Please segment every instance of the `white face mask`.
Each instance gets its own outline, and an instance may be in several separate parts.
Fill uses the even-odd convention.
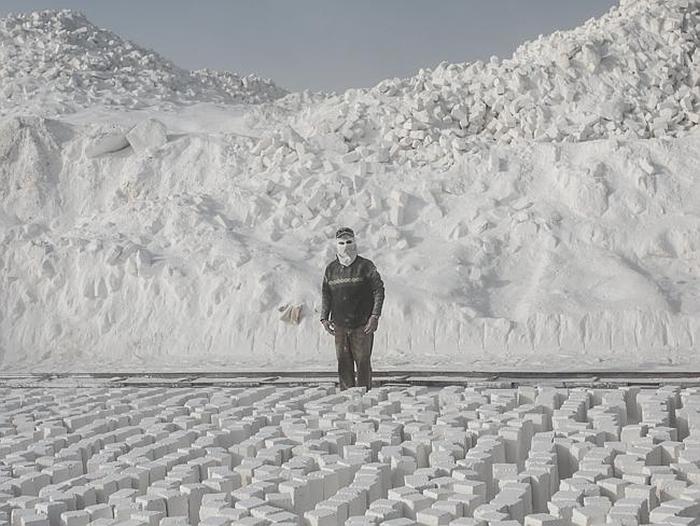
[[[357,256],[357,247],[354,238],[344,237],[336,240],[336,250],[339,262],[345,266],[350,266]]]

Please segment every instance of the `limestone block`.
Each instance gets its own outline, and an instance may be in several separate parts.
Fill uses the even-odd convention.
[[[310,510],[304,513],[304,523],[308,526],[338,526],[338,519],[337,514],[334,510],[325,508],[327,509],[318,509]]]
[[[163,123],[155,119],[148,119],[133,127],[126,135],[126,139],[136,153],[143,153],[162,146],[167,143],[167,129]]]
[[[61,514],[67,511],[67,507],[65,503],[61,502],[40,502],[35,505],[35,509],[39,514],[47,516],[50,526],[60,526]]]
[[[536,514],[530,514],[525,517],[524,526],[566,526],[565,521],[552,515],[543,513]]]
[[[23,514],[19,519],[19,526],[49,526],[49,520],[47,516],[43,514],[39,513],[31,513],[29,514]]]
[[[446,526],[455,518],[449,511],[430,507],[416,512],[416,521],[420,524],[427,526]]]
[[[90,521],[90,516],[88,512],[84,510],[80,510],[78,511],[67,511],[62,513],[60,517],[60,522],[61,526],[86,526]]]
[[[112,519],[114,518],[112,508],[109,504],[96,504],[86,507],[85,510],[89,515],[90,521],[94,521],[101,518]]]

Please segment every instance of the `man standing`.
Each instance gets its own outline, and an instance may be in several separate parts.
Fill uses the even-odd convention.
[[[321,322],[328,333],[334,335],[340,386],[341,390],[358,385],[371,389],[371,356],[374,333],[377,329],[384,298],[384,287],[383,282],[373,262],[358,255],[353,230],[347,226],[336,231],[336,247],[337,257],[326,267],[322,287],[322,303]],[[357,365],[357,383],[355,379],[355,365]]]

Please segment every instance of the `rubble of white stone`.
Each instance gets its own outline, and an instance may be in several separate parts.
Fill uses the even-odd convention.
[[[0,389],[0,526],[260,526],[279,525],[333,526],[352,525],[423,526],[687,525],[700,524],[700,389],[669,386],[655,388],[562,388],[541,385],[512,388],[447,386],[443,388],[409,387],[354,388],[340,393],[333,386],[228,388]]]
[[[239,92],[237,77],[214,73],[193,74],[88,23],[82,15],[62,10],[10,16],[0,23],[0,362],[2,371],[289,369],[334,369],[333,345],[318,325],[321,272],[334,256],[333,235],[339,225],[353,226],[362,255],[373,260],[385,279],[387,299],[375,341],[375,365],[382,368],[532,369],[559,365],[568,368],[695,368],[700,330],[700,193],[696,177],[700,138],[696,131],[698,1],[642,0],[626,3],[581,27],[524,44],[510,60],[440,66],[405,80],[388,80],[369,90],[351,90],[333,97],[307,92],[287,95],[264,83]],[[234,102],[272,101],[251,106]]]
[[[490,61],[458,64],[441,63],[433,69],[423,69],[414,77],[403,79],[387,79],[370,89],[353,89],[327,100],[300,116],[296,125],[305,137],[335,144],[361,157],[387,157],[397,162],[428,163],[451,162],[454,156],[474,149],[483,144],[531,141],[576,142],[608,138],[676,137],[700,123],[700,51],[696,51],[700,36],[700,4],[695,0],[626,0],[603,16],[570,31],[560,31],[524,44],[508,60],[492,57]]]
[[[353,225],[361,253],[375,261],[386,281],[387,299],[376,341],[378,367],[497,368],[538,368],[552,363],[581,368],[694,367],[700,324],[699,286],[700,196],[693,176],[700,139],[695,133],[676,140],[601,141],[575,144],[498,147],[466,159],[450,170],[404,169],[385,163],[357,160],[348,165],[354,152],[340,153],[330,141],[321,147],[288,127],[259,139],[220,134],[172,133],[177,122],[141,118],[135,125],[98,119],[89,127],[33,117],[0,119],[0,152],[8,152],[0,167],[0,369],[17,371],[214,369],[237,367],[305,370],[336,367],[331,340],[319,331],[320,275],[333,254],[333,233],[339,224]],[[280,318],[288,305],[303,305],[299,325],[284,323]]]
[[[89,106],[101,105],[118,108],[166,107],[180,103],[207,102],[235,104],[268,102],[283,96],[287,93],[270,81],[252,75],[240,76],[231,73],[206,70],[187,71],[176,66],[156,53],[125,40],[113,33],[99,28],[88,21],[82,13],[68,10],[48,10],[26,14],[10,15],[0,20],[0,114],[6,114],[19,108],[31,107],[42,114],[62,113]]]

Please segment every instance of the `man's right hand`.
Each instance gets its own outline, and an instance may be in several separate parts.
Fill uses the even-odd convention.
[[[331,321],[327,320],[321,320],[321,322],[324,328],[329,334],[334,335],[335,335],[334,325]]]

